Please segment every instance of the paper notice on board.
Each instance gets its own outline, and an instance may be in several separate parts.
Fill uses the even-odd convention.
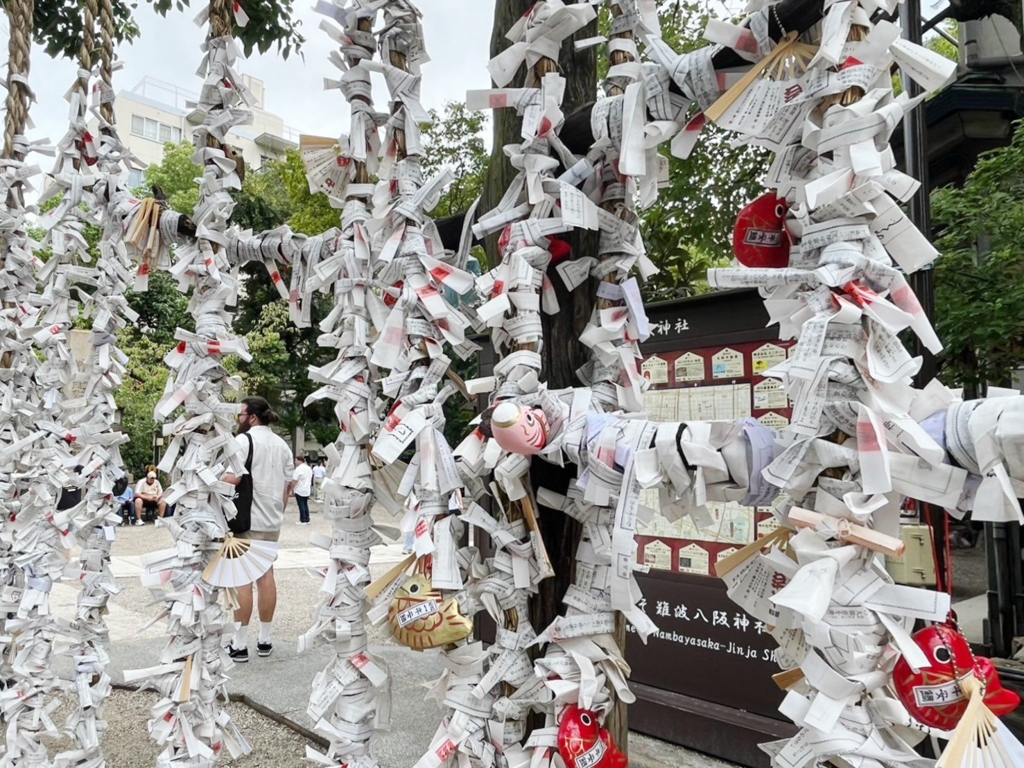
[[[744,357],[742,353],[732,349],[726,348],[712,356],[712,376],[714,379],[731,378],[742,378],[745,374],[745,368]]]
[[[705,379],[705,361],[703,357],[696,353],[688,352],[677,358],[674,365],[676,381],[680,383],[702,381]]]
[[[655,355],[644,361],[641,365],[641,375],[655,385],[668,384],[668,362],[662,358]]]

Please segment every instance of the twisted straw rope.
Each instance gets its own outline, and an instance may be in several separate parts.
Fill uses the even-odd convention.
[[[210,35],[211,39],[231,36],[233,32],[233,0],[211,0],[210,5],[209,19],[210,23]]]
[[[100,18],[102,42],[101,51],[101,79],[105,85],[112,88],[113,61],[114,55],[114,20],[112,0],[101,0],[100,7]],[[115,122],[115,117],[112,103],[107,102],[101,105],[101,113],[104,120],[112,126]]]
[[[94,37],[97,11],[97,0],[87,0],[84,14],[82,40],[79,52],[79,60],[80,66],[84,73],[77,81],[77,86],[86,97],[88,97],[89,77],[92,67],[92,56],[95,45]]]
[[[10,32],[9,49],[9,57],[3,157],[23,160],[21,156],[16,156],[14,144],[15,135],[23,134],[28,116],[29,93],[26,85],[12,80],[15,75],[21,75],[27,78],[30,70],[30,51],[33,28],[34,0],[10,0],[7,5]]]

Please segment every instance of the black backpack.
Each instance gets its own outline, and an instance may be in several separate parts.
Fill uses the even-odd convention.
[[[236,491],[233,499],[236,510],[236,516],[227,522],[231,532],[237,535],[249,532],[251,525],[251,511],[253,496],[252,465],[254,445],[250,435],[245,435],[249,442],[249,449],[245,464],[246,474],[241,477],[239,482],[236,486]]]

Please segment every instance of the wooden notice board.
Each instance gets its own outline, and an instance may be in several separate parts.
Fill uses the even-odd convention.
[[[743,507],[736,503],[709,503],[713,524],[700,530],[687,518],[672,523],[656,512],[650,521],[637,526],[637,559],[651,570],[637,577],[644,594],[643,608],[660,629],[643,644],[635,633],[627,634],[627,660],[632,667],[631,683],[639,699],[630,711],[630,728],[748,766],[767,766],[769,761],[756,744],[793,734],[794,727],[776,712],[784,694],[773,684],[775,643],[762,623],[749,616],[729,599],[723,583],[713,575],[715,562],[778,527],[769,510]],[[778,381],[761,374],[787,357],[793,343],[779,341],[756,290],[737,290],[648,306],[652,335],[642,347],[641,373],[653,384],[645,396],[645,407],[651,419],[666,421],[755,419],[776,429],[788,425],[792,407]],[[657,511],[658,491],[650,490],[640,502]]]
[[[629,728],[747,766],[769,766],[769,761],[756,744],[793,735],[797,729],[776,711],[783,696],[770,677],[779,670],[773,659],[775,644],[762,625],[729,600],[723,583],[712,575],[715,561],[771,530],[774,524],[769,512],[733,504],[710,504],[716,524],[700,531],[687,521],[671,523],[658,515],[637,530],[637,558],[651,567],[649,573],[636,575],[644,594],[643,608],[660,629],[644,646],[635,633],[628,633],[626,655],[632,669],[630,684],[638,699],[629,712]],[[776,428],[786,425],[790,416],[790,404],[776,382],[759,374],[786,357],[793,342],[780,342],[756,290],[732,290],[647,306],[653,334],[642,347],[641,373],[653,382],[645,396],[645,408],[652,419],[664,421],[753,418]],[[479,376],[491,375],[495,360],[492,346],[480,339],[483,348],[479,360]],[[494,639],[494,625],[481,614],[476,636],[488,643]],[[642,503],[656,510],[658,493],[646,492]],[[493,552],[485,536],[477,542],[486,558]]]

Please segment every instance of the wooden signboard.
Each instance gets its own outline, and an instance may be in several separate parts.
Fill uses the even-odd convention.
[[[769,760],[756,744],[794,734],[795,728],[776,711],[784,693],[773,684],[775,643],[762,624],[746,614],[728,598],[724,584],[713,576],[715,562],[777,527],[769,511],[730,504],[709,503],[713,525],[699,529],[687,518],[673,523],[657,513],[637,530],[638,560],[651,569],[638,577],[644,597],[643,608],[660,629],[644,646],[634,632],[627,635],[627,660],[632,667],[631,684],[639,700],[630,709],[630,728],[747,766],[769,766]],[[789,424],[790,404],[777,380],[763,376],[772,366],[785,360],[792,343],[779,341],[756,291],[739,290],[648,306],[653,335],[643,347],[642,373],[653,385],[645,396],[645,407],[652,420],[671,421],[753,418],[775,428]],[[657,490],[645,492],[642,504],[658,510]]]

